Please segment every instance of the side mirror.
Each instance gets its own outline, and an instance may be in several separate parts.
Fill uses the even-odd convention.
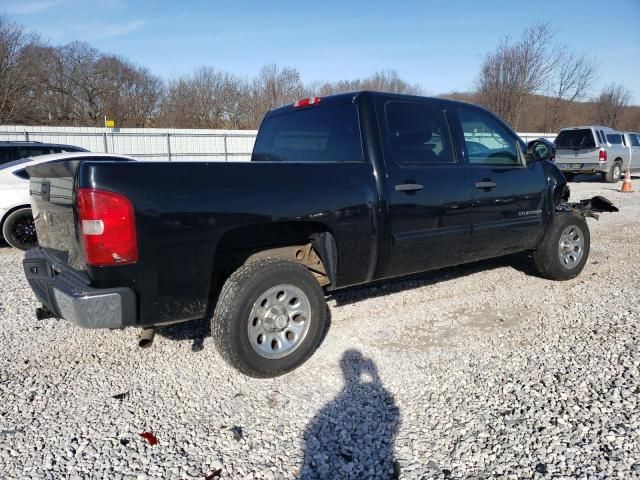
[[[543,138],[539,138],[528,143],[527,148],[526,158],[527,162],[533,162],[545,160],[551,160],[555,158],[555,154],[556,150],[554,144]]]

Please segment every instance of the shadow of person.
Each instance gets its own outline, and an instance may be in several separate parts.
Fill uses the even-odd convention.
[[[379,378],[375,363],[356,350],[348,350],[342,357],[340,364],[344,377],[344,387],[337,397],[322,408],[309,424],[304,435],[304,458],[300,473],[301,479],[332,479],[363,478],[388,479],[396,477],[394,457],[394,440],[399,424],[399,411],[391,394],[385,390]]]

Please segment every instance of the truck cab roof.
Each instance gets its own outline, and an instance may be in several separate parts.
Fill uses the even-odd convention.
[[[273,116],[292,111],[298,108],[303,108],[310,105],[319,104],[322,106],[329,105],[337,105],[347,103],[353,103],[362,95],[368,94],[374,97],[379,97],[402,100],[419,100],[423,101],[427,99],[436,103],[448,102],[453,103],[465,104],[466,103],[435,97],[428,97],[412,95],[364,90],[360,91],[356,91],[325,96],[311,97],[302,99],[297,102],[277,107],[269,111],[266,115],[267,118]],[[302,103],[302,105],[297,104]]]

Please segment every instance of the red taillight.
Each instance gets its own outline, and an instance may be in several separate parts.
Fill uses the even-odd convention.
[[[119,194],[102,190],[86,188],[80,188],[77,192],[77,203],[78,219],[86,263],[95,266],[116,265],[134,263],[138,260],[138,254],[135,223],[135,216],[131,202],[125,197]]]
[[[294,103],[294,108],[303,107],[314,105],[320,103],[321,99],[320,97],[310,97],[312,98],[307,98],[299,100]]]
[[[606,150],[602,149],[599,152],[599,159],[598,157],[599,162],[606,162],[607,160],[607,154]]]

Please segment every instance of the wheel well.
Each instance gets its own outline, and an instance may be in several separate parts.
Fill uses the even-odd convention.
[[[623,163],[623,162],[622,158],[618,157],[614,160],[614,163]]]
[[[6,212],[2,219],[0,219],[0,237],[2,236],[1,234],[4,223],[10,214],[20,209],[25,208],[31,208],[31,205],[27,204],[25,205],[19,205],[12,208]]]
[[[335,283],[336,261],[335,241],[332,232],[325,225],[314,222],[277,222],[240,227],[225,233],[218,242],[214,255],[212,286],[212,298],[214,298],[228,276],[243,265],[259,259],[268,257],[285,259],[300,263],[311,271],[322,287]]]

